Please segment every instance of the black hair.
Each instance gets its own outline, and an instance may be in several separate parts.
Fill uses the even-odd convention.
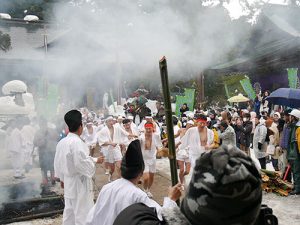
[[[229,127],[228,126],[228,124],[224,119],[222,122],[221,120],[220,126],[224,127],[225,128]]]
[[[64,119],[68,127],[70,132],[76,132],[82,124],[82,117],[81,113],[77,110],[71,110],[65,114]]]
[[[207,121],[207,117],[203,114],[196,114],[195,117],[195,119],[199,119]]]
[[[177,125],[178,123],[178,119],[174,116],[172,116],[172,119],[173,125]]]
[[[128,119],[124,119],[122,122],[123,124],[127,124],[128,123],[132,121]]]

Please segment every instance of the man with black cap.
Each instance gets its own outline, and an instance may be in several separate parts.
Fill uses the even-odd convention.
[[[90,211],[87,218],[87,225],[112,225],[118,214],[124,209],[132,204],[140,202],[150,207],[155,207],[156,209],[158,218],[162,219],[161,215],[162,207],[153,200],[148,197],[147,194],[136,186],[143,174],[144,166],[145,168],[139,140],[134,140],[129,145],[125,155],[122,160],[121,167],[121,174],[122,178],[116,180],[104,186],[103,187],[98,197],[96,204]],[[175,201],[178,200],[181,194],[181,186],[179,183],[169,190],[169,197],[165,198],[163,207],[175,207],[176,205]]]
[[[161,223],[152,216],[151,211],[143,205],[131,205],[119,214],[114,225],[157,225],[161,224],[168,225],[231,225],[235,224],[252,225],[256,222],[261,208],[262,194],[260,174],[251,158],[241,151],[235,146],[223,146],[215,150],[205,153],[197,160],[194,168],[193,175],[185,196],[182,201],[180,207],[168,208],[163,208],[162,213],[164,221]]]
[[[80,137],[83,131],[82,120],[82,114],[76,110],[71,110],[65,114],[64,119],[69,129],[68,135],[57,144],[55,158],[54,162],[55,176],[60,179],[61,185],[64,189],[64,196],[65,206],[63,216],[63,225],[81,225],[85,224],[87,214],[94,204],[93,199],[94,198],[93,189],[92,178],[95,172],[95,163],[103,163],[103,157],[95,158],[88,156],[89,152],[88,146],[84,143]]]

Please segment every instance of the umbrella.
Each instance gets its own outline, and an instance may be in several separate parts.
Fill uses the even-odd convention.
[[[228,99],[228,101],[234,103],[245,102],[249,101],[249,99],[241,94],[239,94],[237,95],[232,97]]]
[[[272,103],[277,105],[281,105],[286,106],[293,108],[297,108],[300,107],[300,89],[288,88],[279,88],[270,94],[266,99],[267,100]]]

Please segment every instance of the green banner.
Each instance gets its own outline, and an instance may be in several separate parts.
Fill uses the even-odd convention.
[[[228,100],[230,97],[227,84],[225,83],[224,85],[225,91],[227,98]]]
[[[185,102],[188,106],[190,111],[193,111],[194,109],[195,90],[196,89],[189,89],[185,88],[185,92],[184,96],[182,96],[176,95],[176,115],[180,116],[180,108]]]
[[[37,109],[38,115],[42,115],[47,118],[51,119],[57,114],[57,110],[59,99],[59,90],[58,85],[47,83],[45,86],[45,82],[42,82],[39,86],[39,97],[37,103]]]
[[[249,78],[245,78],[245,79],[240,80],[240,84],[241,84],[244,90],[250,99],[254,100],[256,96],[255,92],[252,86]]]
[[[289,87],[292,88],[297,88],[297,84],[298,78],[297,74],[298,68],[287,68],[288,75],[288,79]]]

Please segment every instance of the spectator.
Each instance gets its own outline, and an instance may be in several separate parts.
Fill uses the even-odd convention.
[[[253,143],[253,149],[256,157],[259,161],[262,169],[266,169],[266,151],[267,145],[266,141],[267,133],[267,129],[265,125],[265,119],[259,115],[257,115],[255,120],[256,122],[256,127],[254,132]]]
[[[221,140],[222,145],[231,145],[236,146],[236,135],[234,129],[229,125],[228,125],[226,121],[222,121],[220,125],[220,127],[221,133],[219,137]]]

